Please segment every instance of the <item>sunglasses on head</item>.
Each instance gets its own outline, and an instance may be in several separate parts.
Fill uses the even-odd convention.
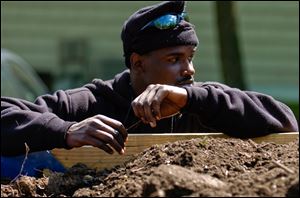
[[[187,14],[188,13],[182,12],[184,13],[176,14],[167,14],[155,19],[151,21],[141,28],[141,31],[149,27],[155,27],[161,30],[163,30],[173,28],[178,24],[179,24],[181,20],[185,20],[185,21],[189,22],[189,18]]]

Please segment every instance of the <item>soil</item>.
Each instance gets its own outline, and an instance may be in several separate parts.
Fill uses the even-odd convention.
[[[21,176],[18,180],[5,184],[1,181],[1,197],[12,196],[16,197],[25,196],[57,196],[61,197],[70,196],[89,196],[93,197],[98,196],[105,197],[138,196],[177,197],[188,196],[262,196],[271,197],[298,196],[299,192],[299,138],[287,144],[263,143],[258,144],[250,140],[244,140],[232,138],[199,138],[195,139],[180,141],[153,146],[136,155],[133,159],[121,166],[117,166],[111,169],[99,170],[89,168],[83,164],[76,164],[65,173],[57,173],[45,172],[44,176],[40,178]]]

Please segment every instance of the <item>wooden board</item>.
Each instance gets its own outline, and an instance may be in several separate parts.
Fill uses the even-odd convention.
[[[78,148],[74,148],[70,150],[62,149],[53,149],[51,152],[64,166],[68,168],[79,162],[83,163],[90,167],[100,169],[113,167],[115,165],[119,165],[132,158],[134,154],[141,152],[145,149],[155,144],[161,144],[181,140],[185,140],[194,138],[213,137],[217,137],[228,138],[230,137],[222,133],[183,133],[173,134],[167,133],[169,134],[129,134],[128,142],[126,144],[126,151],[124,155],[120,155],[115,152],[115,154],[111,155],[98,148],[90,146],[85,146]],[[291,132],[289,133],[279,133],[267,135],[262,137],[253,138],[251,139],[257,143],[266,142],[272,142],[280,144],[284,144],[294,140],[299,137],[299,132]]]

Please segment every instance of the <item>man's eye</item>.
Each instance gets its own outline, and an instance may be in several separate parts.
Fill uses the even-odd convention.
[[[176,57],[172,57],[174,58],[169,58],[168,61],[172,63],[175,63],[180,59]]]

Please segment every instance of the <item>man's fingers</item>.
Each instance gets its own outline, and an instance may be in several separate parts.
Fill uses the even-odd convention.
[[[126,139],[123,139],[122,135],[121,134],[118,130],[114,129],[113,128],[111,133],[116,139],[123,149],[125,148],[125,143]]]
[[[150,123],[151,127],[155,127],[156,125],[156,120],[153,109],[153,99],[156,93],[158,88],[160,88],[157,86],[153,86],[149,91],[144,100],[145,106],[144,104],[145,119]]]
[[[143,100],[144,102],[144,99],[148,93],[148,90],[146,90],[132,102],[132,107],[136,116],[140,118],[143,122],[143,123],[147,124],[147,120],[145,118],[144,105]]]
[[[159,104],[155,103],[155,101],[153,101],[154,96],[155,98],[156,93],[159,88],[159,86],[155,85],[149,85],[146,90],[133,101],[132,104],[133,109],[136,116],[138,117],[146,124],[150,123],[151,126],[154,127],[156,126],[156,120],[159,119],[160,112],[159,111]]]
[[[103,148],[106,152],[111,153],[111,148],[110,150],[108,144],[119,153],[123,155],[125,147],[125,142],[127,138],[127,131],[121,122],[107,117],[103,115],[97,115],[86,119],[78,123],[72,125],[69,129],[67,133],[66,140],[67,144],[72,147],[79,147],[87,144],[99,147],[99,148]],[[96,143],[95,140],[101,141]]]
[[[124,154],[125,150],[124,151],[124,147],[122,147],[114,137],[113,135],[107,132],[100,130],[95,130],[91,135],[97,138],[102,140],[104,143],[108,144],[113,148],[120,154]]]
[[[122,145],[126,140],[128,136],[128,135],[127,131],[122,123],[118,121],[111,118],[107,117],[103,115],[101,115],[95,116],[106,125],[103,125],[99,128],[102,130],[104,130],[115,136]]]
[[[183,88],[175,86],[167,85],[163,85],[158,84],[154,85],[149,85],[146,90],[135,99],[132,104],[135,114],[138,117],[146,124],[150,123],[153,128],[156,124],[156,120],[158,120],[172,116],[179,112],[181,108],[185,106],[187,102],[187,91]]]
[[[125,139],[123,139],[122,134],[117,130],[108,125],[101,121],[96,119],[95,123],[94,124],[95,126],[93,127],[97,130],[105,131],[106,132],[114,136],[114,137],[122,147],[123,148],[125,147],[125,143],[124,145]]]
[[[84,140],[83,140],[86,145],[93,145],[91,146],[97,147],[101,149],[110,154],[113,154],[114,152],[111,148],[102,141],[98,139],[91,136],[85,136]]]
[[[161,104],[163,100],[167,97],[168,93],[169,92],[161,87],[159,87],[156,92],[157,93],[153,96],[152,103],[152,110],[154,115],[157,120],[161,119],[162,118],[161,113]]]

